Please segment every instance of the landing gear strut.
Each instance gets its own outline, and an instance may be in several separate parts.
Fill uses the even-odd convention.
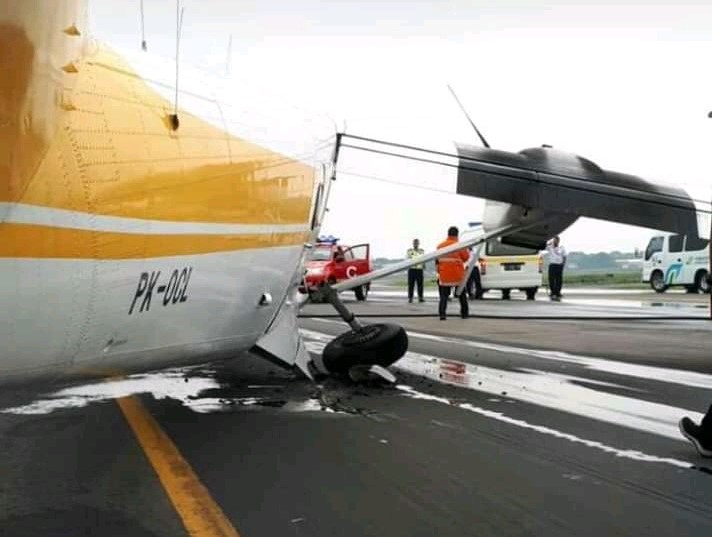
[[[337,292],[327,284],[318,291],[322,298],[331,303],[345,322],[349,324],[351,330],[340,335],[326,345],[320,358],[315,364],[317,372],[347,375],[355,381],[377,378],[391,383],[395,382],[395,378],[386,368],[403,356],[408,349],[408,339],[405,330],[399,325],[387,323],[372,324],[364,326],[359,323],[355,316],[341,301]]]

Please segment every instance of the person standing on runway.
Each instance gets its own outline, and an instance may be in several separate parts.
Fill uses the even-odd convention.
[[[423,291],[424,279],[423,281],[424,264],[418,264],[408,269],[408,298],[409,304],[413,302],[414,288],[417,284],[418,299],[420,303],[424,302]],[[424,255],[424,250],[419,247],[419,239],[415,238],[413,242],[412,248],[407,250],[407,258],[412,259]]]
[[[448,298],[452,287],[457,294],[457,288],[462,282],[465,276],[465,264],[468,260],[470,256],[466,248],[465,249],[443,256],[436,260],[438,271],[439,297],[439,312],[440,320],[446,320],[446,314]],[[448,229],[448,238],[437,246],[438,250],[445,247],[450,246],[458,242],[459,231],[457,227],[453,226]],[[469,316],[469,306],[465,290],[459,294],[460,310],[461,317],[464,319]]]
[[[560,238],[557,236],[546,243],[546,249],[549,256],[549,261],[548,276],[551,300],[559,301],[561,298],[561,290],[563,282],[563,271],[565,266],[567,255],[566,251],[560,244]]]

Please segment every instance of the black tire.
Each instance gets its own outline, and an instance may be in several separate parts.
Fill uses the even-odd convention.
[[[695,280],[695,285],[696,289],[703,293],[708,294],[712,286],[707,278],[707,270],[700,270],[696,273]]]
[[[352,330],[338,336],[325,346],[322,356],[323,364],[329,372],[337,374],[346,374],[351,367],[358,365],[379,365],[383,367],[388,367],[404,355],[408,348],[408,338],[404,329],[399,325],[384,323],[365,325],[360,331],[356,332]]]
[[[663,273],[659,270],[655,270],[651,275],[650,279],[650,283],[651,287],[654,291],[658,293],[662,293],[666,291],[669,287],[664,282],[664,277]]]
[[[367,298],[369,290],[370,285],[364,285],[358,287],[354,289],[355,296],[358,301],[365,301]]]
[[[502,289],[502,299],[505,300],[510,300],[510,296],[511,290],[509,289]]]
[[[527,300],[535,300],[535,297],[537,293],[538,289],[537,287],[532,287],[534,288],[529,288],[525,289],[526,296]]]
[[[320,303],[321,299],[319,293],[313,291],[309,291],[309,298],[312,303]]]

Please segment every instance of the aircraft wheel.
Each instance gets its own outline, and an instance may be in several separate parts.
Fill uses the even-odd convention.
[[[378,365],[386,368],[403,356],[408,349],[408,338],[404,329],[398,325],[387,323],[365,325],[361,330],[356,332],[352,330],[338,336],[325,346],[322,356],[324,366],[330,373],[346,374],[352,367],[362,365]]]
[[[655,270],[651,275],[650,284],[653,290],[658,293],[662,293],[666,291],[668,287],[664,282],[664,275],[660,270]]]

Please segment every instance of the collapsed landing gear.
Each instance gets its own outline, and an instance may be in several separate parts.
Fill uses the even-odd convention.
[[[346,323],[350,324],[351,330],[340,335],[326,345],[321,357],[317,358],[313,364],[317,373],[326,374],[348,375],[353,381],[361,381],[375,378],[392,383],[397,379],[386,368],[402,357],[406,353],[408,346],[408,338],[404,329],[398,325],[387,323],[381,323],[362,326],[341,301],[336,291],[328,285],[319,290],[319,294],[333,305]]]
[[[400,325],[382,323],[364,326],[359,330],[352,330],[340,335],[325,346],[322,359],[325,367],[332,373],[345,374],[353,367],[363,365],[387,367],[404,355],[408,346],[408,339],[405,331]]]

